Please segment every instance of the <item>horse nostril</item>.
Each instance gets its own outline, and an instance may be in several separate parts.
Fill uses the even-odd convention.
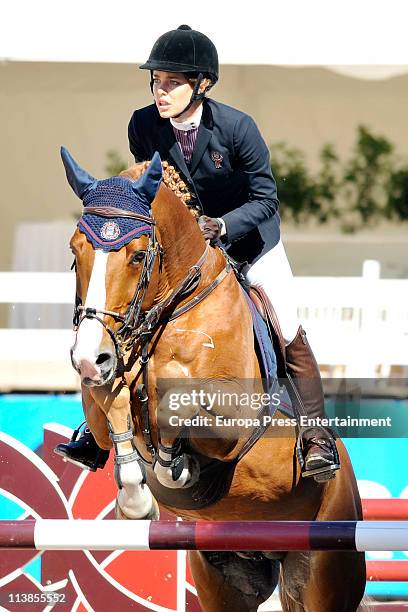
[[[103,352],[105,353],[100,353],[96,360],[96,364],[99,365],[105,364],[106,366],[106,363],[112,360],[112,355],[111,353]]]

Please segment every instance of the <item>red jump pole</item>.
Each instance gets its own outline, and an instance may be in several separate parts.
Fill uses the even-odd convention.
[[[383,561],[366,561],[366,576],[367,582],[375,581],[404,582],[408,581],[408,560],[387,560]]]
[[[396,521],[403,520],[408,520],[408,499],[394,499],[363,499],[362,502],[364,520],[392,520]]]

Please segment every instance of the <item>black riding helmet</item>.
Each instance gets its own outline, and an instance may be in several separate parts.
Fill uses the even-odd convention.
[[[158,38],[153,47],[147,62],[141,65],[140,69],[148,69],[151,73],[151,89],[153,84],[152,74],[154,69],[169,72],[178,72],[186,74],[190,77],[196,77],[196,83],[189,104],[178,116],[186,112],[195,101],[203,99],[207,91],[218,81],[219,73],[218,53],[215,46],[207,36],[187,25],[181,25],[175,30],[167,32]],[[199,88],[203,78],[209,78],[212,83],[206,87],[204,92],[199,93]]]

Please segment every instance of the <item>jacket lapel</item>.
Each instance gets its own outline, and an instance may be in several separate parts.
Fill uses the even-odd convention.
[[[203,112],[197,136],[197,140],[194,149],[191,162],[190,174],[194,173],[211,139],[213,128],[213,120],[211,110],[209,105],[205,100],[203,103]]]

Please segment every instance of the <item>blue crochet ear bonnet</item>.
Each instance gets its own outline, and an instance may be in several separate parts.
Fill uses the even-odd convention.
[[[67,150],[62,146],[61,153],[68,180],[73,190],[83,202],[84,206],[83,214],[78,223],[78,228],[84,233],[95,249],[99,248],[105,251],[112,251],[120,249],[134,239],[143,235],[151,235],[153,226],[141,220],[119,217],[105,217],[87,212],[87,207],[112,207],[137,213],[146,216],[150,216],[150,205],[154,198],[159,187],[162,177],[162,167],[159,153],[155,154],[147,170],[137,182],[126,178],[118,176],[98,181],[77,165]]]
[[[149,216],[150,212],[149,205],[134,193],[130,180],[120,177],[113,177],[108,179],[98,181],[97,186],[86,194],[83,199],[84,208],[83,214],[78,223],[78,228],[84,233],[95,248],[101,248],[106,251],[118,250],[135,238],[139,237],[143,234],[151,235],[152,230],[151,226],[142,221],[134,219],[119,217],[103,217],[87,212],[87,207],[113,207]]]

